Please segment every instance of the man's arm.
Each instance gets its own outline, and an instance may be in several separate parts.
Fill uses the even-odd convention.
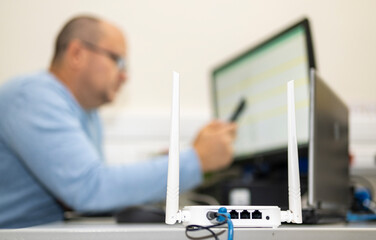
[[[130,205],[155,201],[163,199],[166,193],[167,169],[167,155],[149,161],[121,166],[109,166],[101,161],[100,156],[83,130],[76,116],[77,112],[73,105],[66,104],[63,100],[48,91],[37,91],[32,88],[27,88],[14,104],[15,105],[6,116],[7,131],[6,135],[10,146],[34,178],[56,198],[76,211],[91,212],[110,211]],[[191,149],[181,154],[181,186],[182,190],[194,187],[201,181],[201,171],[199,161],[195,150]]]

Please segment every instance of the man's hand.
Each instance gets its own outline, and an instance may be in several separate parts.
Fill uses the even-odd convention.
[[[219,170],[229,166],[232,162],[233,149],[232,144],[235,138],[236,128],[236,123],[228,123],[217,121],[213,121],[203,128],[199,133],[194,142],[194,148],[198,154],[201,162],[202,170],[205,172],[209,172]]]

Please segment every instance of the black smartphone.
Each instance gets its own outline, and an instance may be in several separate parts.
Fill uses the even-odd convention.
[[[229,120],[231,122],[236,122],[239,117],[244,110],[246,105],[246,100],[243,96],[240,101],[232,115]]]

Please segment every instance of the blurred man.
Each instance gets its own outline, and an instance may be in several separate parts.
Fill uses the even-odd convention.
[[[103,161],[101,124],[96,109],[106,103],[113,101],[119,89],[126,81],[126,43],[122,32],[115,26],[103,20],[88,16],[80,16],[69,21],[63,28],[57,37],[54,56],[49,70],[19,77],[4,84],[0,89],[0,228],[23,227],[63,220],[63,211],[65,207],[84,213],[112,212],[127,206],[159,201],[165,198],[166,191],[167,167],[167,155],[137,163],[120,166],[109,166]],[[214,121],[201,130],[194,142],[193,147],[181,153],[180,187],[184,191],[197,186],[202,180],[202,173],[222,169],[232,162],[232,144],[237,126],[232,124]]]

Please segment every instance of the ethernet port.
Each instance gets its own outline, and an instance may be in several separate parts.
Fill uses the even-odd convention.
[[[254,210],[256,211],[252,212],[252,219],[262,219],[262,213],[258,210]]]
[[[230,210],[230,215],[231,219],[239,219],[239,214],[236,210],[232,210],[231,212]]]
[[[243,210],[240,214],[240,218],[243,219],[250,219],[250,214],[247,210]]]

